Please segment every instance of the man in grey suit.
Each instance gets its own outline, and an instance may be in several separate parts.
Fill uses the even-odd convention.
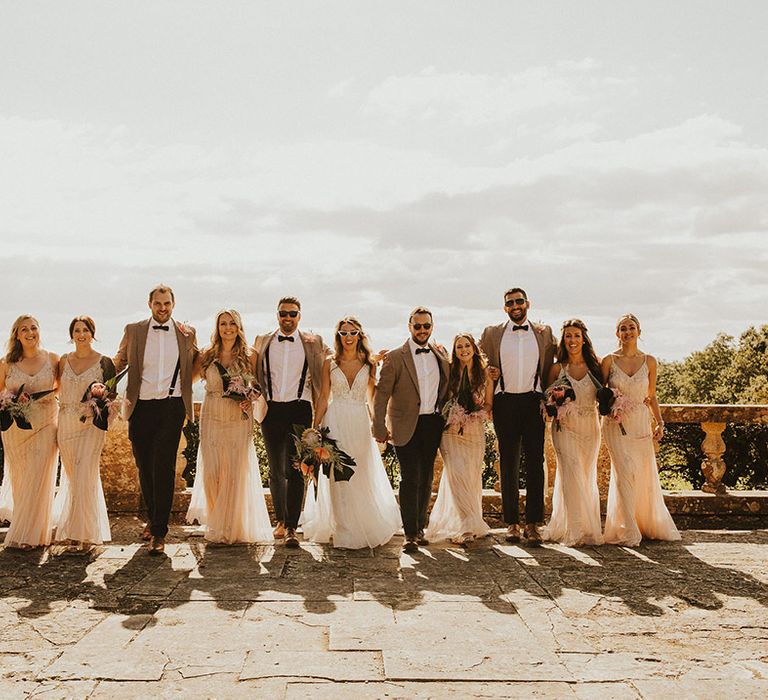
[[[265,393],[267,401],[267,411],[261,423],[261,427],[269,462],[269,485],[276,519],[275,538],[284,540],[286,547],[295,548],[300,545],[296,535],[304,494],[304,481],[301,472],[294,467],[295,447],[292,437],[294,426],[305,428],[312,426],[313,407],[317,402],[321,388],[322,366],[329,352],[320,336],[301,332],[298,328],[301,317],[301,303],[296,297],[284,297],[279,300],[277,310],[278,330],[256,337],[253,350],[257,353],[257,380]]]
[[[527,315],[530,305],[526,292],[517,286],[506,291],[504,295],[504,308],[509,318],[503,324],[485,328],[479,344],[488,359],[491,375],[495,382],[493,406],[493,421],[499,445],[501,493],[505,521],[508,526],[506,540],[512,542],[520,542],[519,481],[521,446],[525,455],[526,477],[525,535],[529,545],[536,546],[542,542],[535,525],[543,520],[544,488],[544,447],[545,425],[541,410],[541,398],[556,355],[556,343],[550,327],[529,321]]]
[[[142,495],[148,515],[148,523],[141,537],[150,541],[149,554],[162,554],[174,493],[176,459],[184,418],[193,419],[192,385],[194,366],[198,351],[194,330],[176,322],[172,317],[175,301],[173,289],[160,284],[150,292],[148,304],[152,314],[150,319],[127,325],[114,362],[117,373],[128,367],[126,394],[130,441],[139,473]]]
[[[429,342],[433,329],[432,313],[424,307],[418,307],[410,313],[409,326],[411,336],[401,347],[388,352],[384,360],[375,392],[372,431],[374,438],[380,442],[392,441],[399,461],[401,472],[399,500],[405,538],[403,551],[414,552],[420,545],[428,545],[424,532],[432,489],[434,463],[444,427],[444,421],[440,412],[445,402],[448,383],[449,361],[443,350]]]

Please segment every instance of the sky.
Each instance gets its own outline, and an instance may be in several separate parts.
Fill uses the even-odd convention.
[[[454,333],[504,321],[503,291],[512,285],[526,288],[532,305],[529,317],[558,329],[567,317],[584,319],[599,355],[615,348],[615,319],[629,311],[641,318],[643,349],[665,360],[680,359],[724,331],[737,336],[750,325],[765,323],[768,288],[768,5],[764,2],[546,2],[485,1],[167,2],[0,2],[0,242],[2,253],[0,335],[23,312],[37,316],[47,349],[66,352],[68,321],[80,313],[95,317],[100,352],[114,354],[125,324],[148,316],[147,293],[157,283],[171,284],[177,296],[176,319],[194,324],[204,345],[220,308],[240,310],[248,337],[274,329],[276,300],[288,294],[302,298],[302,326],[329,337],[338,318],[358,315],[377,350],[403,342],[410,308],[424,304],[434,312],[435,338],[449,347]]]

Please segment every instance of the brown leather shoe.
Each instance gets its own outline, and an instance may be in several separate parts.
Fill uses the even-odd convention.
[[[150,526],[148,524],[143,530],[141,534],[141,540],[144,541],[150,541],[151,537],[152,537],[151,532]]]
[[[542,539],[537,529],[535,524],[527,524],[525,527],[525,535],[528,546],[535,547],[541,546],[542,542]]]
[[[152,536],[150,541],[149,550],[149,555],[159,555],[164,553],[165,542],[163,537]]]
[[[516,524],[508,526],[506,535],[505,536],[505,541],[511,543],[519,543],[521,538],[520,531],[520,526]]]
[[[415,538],[406,538],[402,550],[405,553],[414,553],[418,551],[418,546],[417,542]]]
[[[297,538],[295,529],[291,528],[286,528],[284,542],[286,547],[291,548],[299,548],[300,544],[298,538]]]
[[[273,537],[276,539],[283,539],[286,534],[286,529],[284,523],[278,522],[276,526],[273,531]]]

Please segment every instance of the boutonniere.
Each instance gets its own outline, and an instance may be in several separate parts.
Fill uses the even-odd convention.
[[[175,322],[178,329],[184,337],[188,337],[192,334],[194,330],[189,324],[181,322]]]

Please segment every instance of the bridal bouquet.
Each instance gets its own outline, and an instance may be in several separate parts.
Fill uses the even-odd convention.
[[[94,382],[89,385],[85,392],[81,401],[84,405],[80,421],[84,423],[91,417],[94,426],[104,431],[108,429],[109,418],[119,413],[122,401],[117,397],[117,385],[128,371],[128,366],[118,374],[107,379],[103,382]]]
[[[5,431],[15,422],[18,427],[23,430],[31,430],[32,426],[29,420],[29,413],[33,402],[50,394],[55,390],[53,389],[31,393],[24,392],[24,386],[23,383],[16,393],[6,389],[0,392],[0,430]]]
[[[627,412],[636,408],[638,404],[630,399],[616,388],[608,387],[603,387],[597,393],[599,411],[601,415],[606,416],[618,423],[622,436],[627,434],[622,422],[624,416]]]
[[[473,420],[488,420],[488,413],[482,406],[478,406],[474,399],[466,370],[463,370],[457,394],[446,403],[441,412],[446,424],[446,429],[454,426],[458,428],[458,434],[463,436],[464,428]]]
[[[334,481],[348,481],[354,473],[355,460],[349,455],[338,447],[337,441],[329,436],[330,428],[324,427],[319,429],[313,428],[305,428],[296,424],[293,435],[297,458],[294,467],[299,470],[307,480],[311,478],[316,485],[320,470],[329,478],[333,469]]]
[[[236,401],[239,403],[243,401],[253,402],[261,396],[262,392],[253,375],[245,372],[238,374],[230,374],[217,360],[214,363],[222,379],[223,389],[223,396]],[[242,414],[242,420],[248,419],[248,412],[243,409]]]
[[[569,380],[565,377],[562,377],[557,380],[545,391],[544,404],[544,409],[547,415],[553,418],[555,427],[557,431],[561,431],[561,421],[572,411],[576,397],[574,390]]]

